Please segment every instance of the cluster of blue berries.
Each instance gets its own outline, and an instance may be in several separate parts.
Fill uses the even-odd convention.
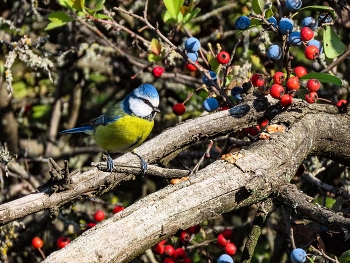
[[[188,57],[192,62],[197,62],[198,58],[198,52],[200,48],[200,43],[198,39],[193,37],[189,37],[185,42],[185,50]]]
[[[313,39],[314,35],[314,31],[318,29],[320,19],[325,21],[325,15],[321,14],[318,20],[313,17],[307,17],[302,20],[302,29],[299,31],[293,31],[294,26],[293,24],[293,20],[289,18],[283,18],[278,22],[274,17],[270,17],[267,21],[277,28],[282,35],[288,35],[289,46],[297,46],[302,45],[303,42],[308,44],[305,50],[305,57],[310,60],[312,60],[316,58],[322,53],[323,49],[321,42],[317,40]],[[267,55],[270,60],[275,61],[281,59],[282,55],[282,50],[280,46],[276,44],[274,44],[269,47],[267,51]],[[287,8],[292,11],[295,11],[301,7],[301,1],[289,0],[291,1],[286,1]],[[308,46],[313,46],[318,48],[308,48]],[[266,24],[264,27],[266,28]]]

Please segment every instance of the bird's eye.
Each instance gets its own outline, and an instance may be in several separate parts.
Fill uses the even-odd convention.
[[[145,99],[143,99],[143,102],[146,104],[150,104],[149,100]]]

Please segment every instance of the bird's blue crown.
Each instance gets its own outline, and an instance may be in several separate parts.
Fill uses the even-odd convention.
[[[146,96],[150,98],[151,99],[159,99],[159,96],[157,91],[153,85],[149,84],[143,84],[141,85],[131,93],[131,97],[133,93],[136,97],[144,97]]]

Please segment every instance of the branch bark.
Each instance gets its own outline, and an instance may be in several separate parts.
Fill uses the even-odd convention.
[[[320,154],[320,149],[324,150],[329,153],[340,154],[332,147],[326,150],[324,146],[325,142],[330,141],[339,147],[350,140],[347,129],[350,124],[349,114],[336,115],[327,113],[304,114],[311,108],[309,106],[295,111],[286,112],[282,118],[289,117],[288,121],[297,120],[287,132],[272,135],[271,141],[256,142],[250,149],[241,151],[244,157],[240,159],[233,165],[222,160],[218,160],[200,171],[188,180],[177,185],[171,185],[140,200],[120,213],[90,229],[63,249],[53,253],[43,262],[127,262],[158,242],[173,235],[179,229],[185,229],[195,224],[218,216],[223,213],[262,201],[276,193],[281,186],[288,184],[300,164],[308,154],[316,152]],[[319,105],[319,110],[324,112],[327,108],[331,113],[333,109],[326,106]],[[345,151],[345,159],[348,159],[348,152]],[[316,222],[319,217],[315,217]]]

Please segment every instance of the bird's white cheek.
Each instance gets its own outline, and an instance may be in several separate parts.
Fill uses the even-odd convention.
[[[140,117],[145,117],[151,114],[152,112],[152,108],[148,105],[146,104],[142,101],[138,99],[132,98],[130,98],[129,103],[129,107],[132,113]]]

